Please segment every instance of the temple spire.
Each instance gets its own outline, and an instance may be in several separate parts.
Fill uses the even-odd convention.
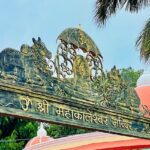
[[[37,132],[37,136],[41,136],[39,137],[43,136],[47,136],[47,133],[43,126],[43,123],[40,123],[40,126]]]

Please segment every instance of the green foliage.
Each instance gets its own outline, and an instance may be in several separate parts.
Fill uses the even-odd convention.
[[[134,87],[135,89],[137,81],[140,76],[141,75],[143,71],[141,70],[136,71],[134,70],[130,67],[126,69],[121,69],[121,76],[125,81],[128,85],[130,87]]]
[[[32,138],[36,136],[37,132],[38,125],[39,123],[37,122],[24,119],[20,119],[11,117],[1,117],[0,120],[0,150],[22,150],[27,142]],[[88,132],[88,130],[79,129],[67,126],[59,125],[51,125],[48,127],[46,127],[47,132],[49,136],[56,138],[63,137],[69,135],[78,134]]]
[[[145,60],[146,61],[148,61],[150,57],[150,19],[149,19],[146,24],[142,32],[141,33],[141,34],[137,40],[136,44],[139,48],[141,58]]]
[[[37,128],[38,123],[34,121],[24,120],[26,119],[21,119],[10,117],[1,117],[0,120],[0,150],[22,150],[27,141],[28,140],[33,137],[36,136]]]
[[[3,140],[2,141],[0,144],[0,150],[21,150],[24,144],[24,142],[23,141],[19,142],[16,141],[17,137],[17,131],[15,130],[14,129],[10,136],[7,137]]]
[[[148,0],[97,0],[96,3],[95,14],[95,18],[98,25],[99,26],[104,25],[108,19],[109,18],[113,15],[116,14],[117,10],[125,8],[127,11],[132,12],[137,12],[143,8],[149,6],[150,6],[150,1]],[[147,23],[146,23],[144,28],[137,40],[136,43],[136,44],[139,48],[140,53],[140,57],[145,60],[146,63],[149,60],[150,56],[150,19],[148,19]]]
[[[80,129],[72,127],[65,125],[66,126],[62,125],[52,125],[48,128],[47,129],[48,135],[53,136],[51,137],[57,138],[64,137],[69,135],[78,134],[89,132],[89,130]]]
[[[150,2],[149,0],[97,0],[96,2],[96,6],[95,10],[96,14],[95,13],[96,23],[97,21],[98,25],[102,25],[105,24],[106,20],[113,15],[116,14],[117,10],[125,8],[127,11],[132,12],[137,12],[144,7],[149,6]]]

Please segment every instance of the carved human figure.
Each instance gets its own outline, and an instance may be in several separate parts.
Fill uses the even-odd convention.
[[[77,55],[73,63],[74,80],[74,82],[76,83],[74,84],[81,87],[85,89],[89,89],[90,83],[90,70],[88,62],[83,56],[79,55]]]

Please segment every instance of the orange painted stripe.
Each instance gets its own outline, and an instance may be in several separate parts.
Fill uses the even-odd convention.
[[[140,139],[134,139],[132,140],[120,141],[112,142],[96,143],[94,143],[90,144],[77,147],[65,149],[62,150],[126,150],[130,149],[128,150],[135,148],[150,148],[150,140]]]

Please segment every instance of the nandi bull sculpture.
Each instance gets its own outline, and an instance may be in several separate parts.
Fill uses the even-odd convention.
[[[4,79],[13,81],[24,82],[29,84],[33,84],[42,85],[40,86],[46,85],[46,78],[47,80],[52,77],[52,72],[50,67],[47,62],[47,60],[51,60],[52,55],[50,51],[49,52],[45,45],[41,40],[39,37],[36,41],[33,37],[33,44],[31,47],[27,45],[23,44],[21,47],[20,52],[14,49],[8,48],[4,49],[1,53],[0,58],[0,63],[1,74],[0,74]]]

